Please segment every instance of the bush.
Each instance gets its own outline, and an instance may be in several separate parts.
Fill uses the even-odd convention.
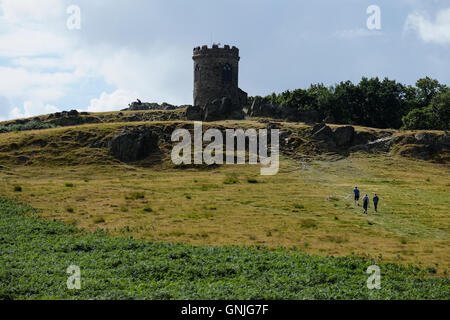
[[[432,114],[428,108],[424,108],[422,109],[415,109],[411,111],[408,115],[402,118],[403,124],[403,129],[408,130],[419,130],[424,129],[431,128],[432,124],[433,115]]]
[[[240,183],[239,182],[238,176],[235,174],[231,174],[233,175],[228,175],[226,179],[225,179],[223,183],[227,185],[236,184]]]
[[[208,191],[210,190],[219,188],[219,186],[217,185],[202,185],[201,187],[201,191]]]
[[[33,130],[41,130],[46,129],[53,128],[57,127],[55,125],[48,123],[44,123],[39,121],[31,120],[33,121],[29,121],[24,124],[16,124],[0,125],[0,133],[11,132],[15,132]]]
[[[100,218],[96,218],[94,219],[94,223],[98,224],[103,223],[105,223],[106,222],[104,218],[102,217],[98,217]]]
[[[303,220],[300,225],[301,225],[302,228],[310,228],[314,229],[317,228],[317,225],[315,221],[311,219],[306,219],[308,220]]]

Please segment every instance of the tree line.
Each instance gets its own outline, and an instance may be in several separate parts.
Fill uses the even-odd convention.
[[[326,86],[322,84],[315,84],[306,89],[288,90],[279,94],[274,93],[263,98],[267,101],[286,106],[295,107],[300,111],[317,110],[322,118],[327,122],[339,124],[349,124],[380,128],[390,128],[410,130],[428,129],[443,130],[449,130],[450,124],[450,88],[434,79],[427,77],[418,80],[414,86],[402,84],[394,80],[363,77],[359,84],[354,84],[350,81],[342,82],[333,86]],[[249,97],[249,104],[253,103],[255,97]]]

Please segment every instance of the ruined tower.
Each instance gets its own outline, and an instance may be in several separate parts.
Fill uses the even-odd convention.
[[[247,105],[247,94],[238,88],[239,72],[239,49],[233,46],[226,45],[222,48],[217,45],[213,45],[211,49],[206,46],[194,48],[193,56],[194,64],[194,106],[198,106],[202,107],[211,102],[217,99],[228,97],[235,106],[241,107]]]

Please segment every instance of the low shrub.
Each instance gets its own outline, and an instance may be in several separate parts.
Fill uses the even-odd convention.
[[[145,198],[145,194],[143,193],[137,192],[129,194],[124,198],[127,200],[136,200],[143,199]]]

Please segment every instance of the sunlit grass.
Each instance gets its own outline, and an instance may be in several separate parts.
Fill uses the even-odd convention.
[[[437,268],[439,273],[446,272],[450,260],[449,245],[450,220],[448,216],[450,173],[447,166],[384,156],[372,157],[354,156],[347,159],[335,162],[319,161],[303,164],[286,159],[282,161],[279,175],[266,177],[260,176],[258,166],[225,166],[208,170],[161,168],[157,166],[146,168],[115,164],[108,166],[95,165],[47,167],[15,167],[0,172],[0,195],[15,196],[41,210],[40,215],[47,219],[59,219],[89,230],[108,229],[112,235],[128,235],[149,240],[215,245],[262,245],[273,248],[283,246],[287,248],[298,247],[307,252],[323,255],[369,255],[385,260]],[[355,186],[359,187],[363,195],[367,193],[371,198],[375,192],[381,197],[379,213],[375,214],[370,207],[368,216],[362,215],[362,208],[353,205],[352,191]],[[15,184],[24,187],[21,193],[13,192]],[[65,187],[69,180],[73,187]]]

